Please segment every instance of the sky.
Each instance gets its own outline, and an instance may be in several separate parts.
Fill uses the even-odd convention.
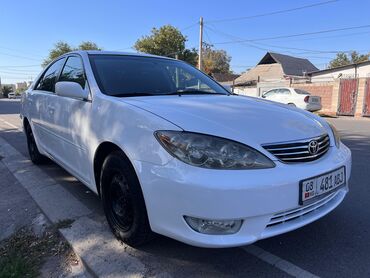
[[[234,72],[240,73],[255,65],[267,51],[271,51],[294,56],[307,58],[319,68],[323,70],[338,51],[356,50],[367,54],[370,50],[370,1],[366,0],[287,0],[283,1],[271,0],[259,0],[199,1],[187,0],[183,1],[147,0],[133,1],[103,0],[65,0],[61,1],[51,0],[1,0],[0,8],[0,75],[2,84],[33,80],[41,70],[41,63],[57,41],[65,41],[74,46],[83,41],[93,41],[105,50],[119,50],[133,52],[131,48],[139,37],[150,34],[151,28],[169,24],[178,28],[188,39],[187,48],[198,48],[199,40],[199,17],[204,17],[204,41],[213,44],[216,49],[224,49],[231,57],[231,67]],[[356,27],[356,28],[337,31],[330,30]]]

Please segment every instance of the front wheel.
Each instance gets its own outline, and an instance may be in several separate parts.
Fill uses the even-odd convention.
[[[116,151],[109,155],[104,161],[101,174],[101,192],[104,211],[108,222],[112,231],[117,238],[127,244],[133,247],[141,245],[145,243],[151,239],[153,235],[149,223],[145,203],[139,182],[137,178],[134,170],[127,158],[120,152]]]
[[[31,161],[35,164],[42,164],[46,162],[47,158],[40,153],[37,146],[31,127],[28,123],[25,127],[25,129],[27,141],[28,150]]]

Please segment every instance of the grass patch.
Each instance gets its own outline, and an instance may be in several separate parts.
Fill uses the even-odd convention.
[[[0,243],[0,278],[34,277],[39,277],[39,271],[45,259],[50,256],[55,256],[59,254],[63,254],[69,249],[68,245],[61,240],[60,236],[54,228],[47,229],[41,238],[36,237],[29,229],[21,229],[12,236]]]

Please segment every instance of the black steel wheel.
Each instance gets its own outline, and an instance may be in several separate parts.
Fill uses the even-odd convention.
[[[35,164],[39,164],[46,163],[44,162],[48,159],[40,153],[37,146],[32,130],[31,126],[28,123],[25,127],[26,136],[27,140],[28,151],[31,161]]]
[[[134,170],[131,164],[125,155],[122,152],[116,151],[107,156],[102,167],[100,183],[100,189],[104,211],[109,225],[112,231],[117,238],[127,244],[134,247],[144,244],[152,238],[153,234],[150,228],[144,199],[138,179]]]

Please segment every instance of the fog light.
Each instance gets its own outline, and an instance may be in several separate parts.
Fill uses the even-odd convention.
[[[242,224],[242,220],[212,220],[202,219],[186,216],[184,216],[185,220],[190,227],[194,230],[198,232],[203,234],[220,235],[233,234],[239,231]]]

